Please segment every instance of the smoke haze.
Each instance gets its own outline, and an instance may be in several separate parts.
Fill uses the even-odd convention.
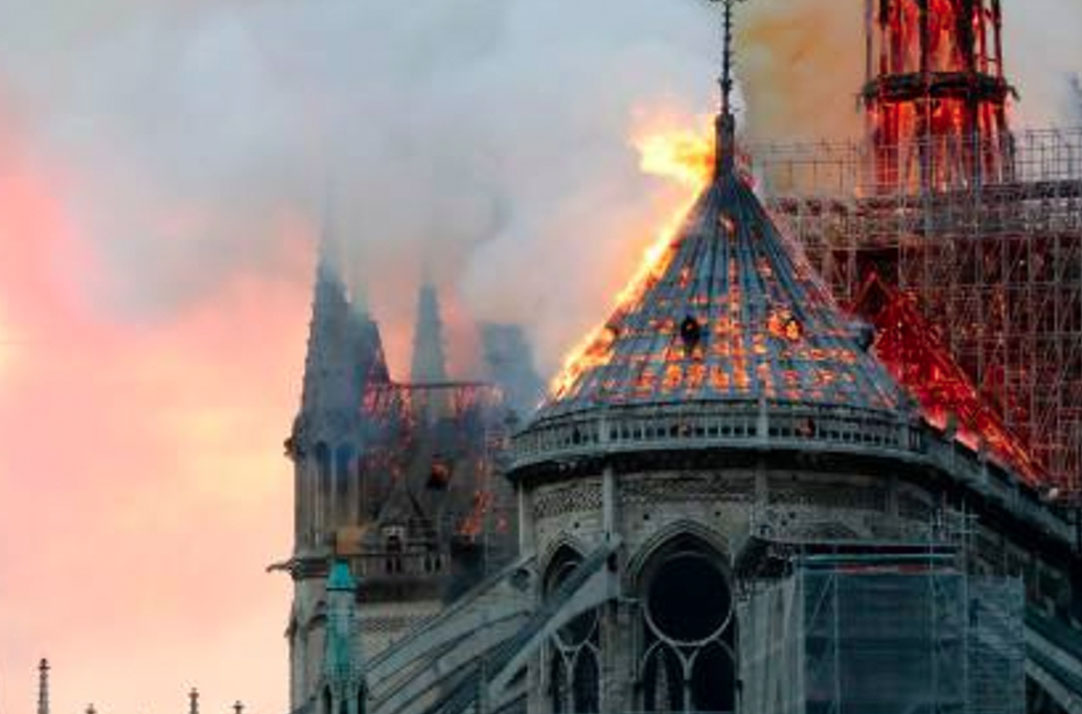
[[[32,711],[37,657],[54,658],[55,711],[74,712],[92,700],[103,714],[180,708],[192,683],[203,688],[205,711],[221,711],[237,697],[259,712],[285,711],[287,581],[261,568],[289,554],[291,477],[280,447],[298,400],[315,242],[329,177],[336,189],[333,224],[344,245],[345,276],[364,292],[383,328],[393,369],[404,374],[418,278],[426,269],[442,287],[454,373],[466,377],[476,360],[474,320],[523,322],[547,375],[581,334],[601,318],[667,212],[682,199],[681,189],[640,174],[631,136],[650,128],[705,123],[716,105],[718,18],[704,0],[417,0],[408,3],[338,0],[0,0],[0,362],[0,710],[20,714]],[[738,71],[747,101],[746,130],[758,140],[854,136],[861,127],[854,103],[863,68],[860,0],[758,0],[741,8]],[[1031,126],[1080,120],[1068,78],[1082,70],[1082,9],[1072,0],[1007,0],[1007,62],[1023,96],[1014,118]]]

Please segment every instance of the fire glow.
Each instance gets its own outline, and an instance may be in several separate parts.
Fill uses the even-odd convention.
[[[879,78],[870,81],[865,93],[871,132],[876,148],[877,180],[881,190],[927,186],[941,190],[964,187],[974,176],[1009,177],[1011,169],[1007,109],[1012,90],[1003,76],[1000,6],[980,0],[972,4],[968,30],[972,43],[962,42],[959,29],[967,23],[960,4],[946,0],[933,0],[924,11],[915,0],[888,0],[874,17],[869,13],[869,70],[877,66]]]
[[[713,141],[708,128],[700,132],[679,128],[645,131],[631,140],[640,157],[639,166],[643,173],[668,180],[687,189],[678,206],[655,233],[656,237],[646,250],[631,280],[616,296],[613,314],[607,322],[593,330],[568,354],[558,375],[550,384],[550,397],[557,399],[564,395],[585,371],[605,363],[615,336],[612,326],[653,286],[667,268],[672,257],[672,242],[692,204],[711,179],[714,161]]]

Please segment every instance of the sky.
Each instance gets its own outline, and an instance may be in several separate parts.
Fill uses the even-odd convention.
[[[185,707],[188,688],[201,688],[204,712],[222,712],[237,698],[255,712],[285,712],[288,579],[264,568],[290,555],[291,472],[281,448],[298,401],[317,235],[328,224],[343,243],[343,271],[380,320],[393,369],[403,373],[418,277],[426,272],[440,285],[451,329],[452,371],[475,377],[475,319],[523,323],[545,374],[600,317],[684,189],[640,172],[634,137],[659,129],[703,125],[714,108],[718,27],[704,0],[416,0],[410,3],[340,0],[0,0],[0,366],[0,713],[29,714],[35,705],[37,659],[51,658],[54,711],[74,714],[92,701],[101,714],[146,714]],[[741,9],[738,64],[742,124],[754,139],[838,138],[860,130],[853,100],[861,69],[860,0],[758,0]],[[1082,123],[1069,78],[1082,70],[1082,53],[1072,35],[1082,24],[1082,10],[1074,0],[1007,0],[1007,62],[1022,94],[1013,119],[1029,126]]]

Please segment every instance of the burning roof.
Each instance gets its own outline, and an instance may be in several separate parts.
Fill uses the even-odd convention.
[[[578,357],[570,362],[537,417],[543,419],[602,406],[738,400],[832,405],[891,412],[907,410],[909,401],[879,362],[866,351],[871,338],[843,314],[797,248],[783,237],[745,180],[723,160],[661,255],[643,273],[645,277],[625,293],[624,299]]]
[[[953,437],[975,451],[986,448],[991,455],[1032,485],[1047,481],[1047,474],[1033,459],[1022,441],[1008,429],[1000,415],[983,399],[973,383],[937,337],[932,325],[922,315],[913,296],[892,289],[873,273],[866,280],[856,300],[855,308],[874,322],[876,329],[876,353],[890,371],[918,400],[925,420],[939,429],[954,431]]]

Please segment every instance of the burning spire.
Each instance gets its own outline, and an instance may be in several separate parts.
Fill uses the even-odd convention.
[[[998,181],[1010,181],[1013,173],[1013,147],[1007,119],[1007,104],[1014,91],[1005,78],[1002,45],[1002,17],[1000,0],[867,0],[866,84],[863,93],[870,136],[875,150],[876,184],[887,193],[902,188],[925,190],[961,189]]]

